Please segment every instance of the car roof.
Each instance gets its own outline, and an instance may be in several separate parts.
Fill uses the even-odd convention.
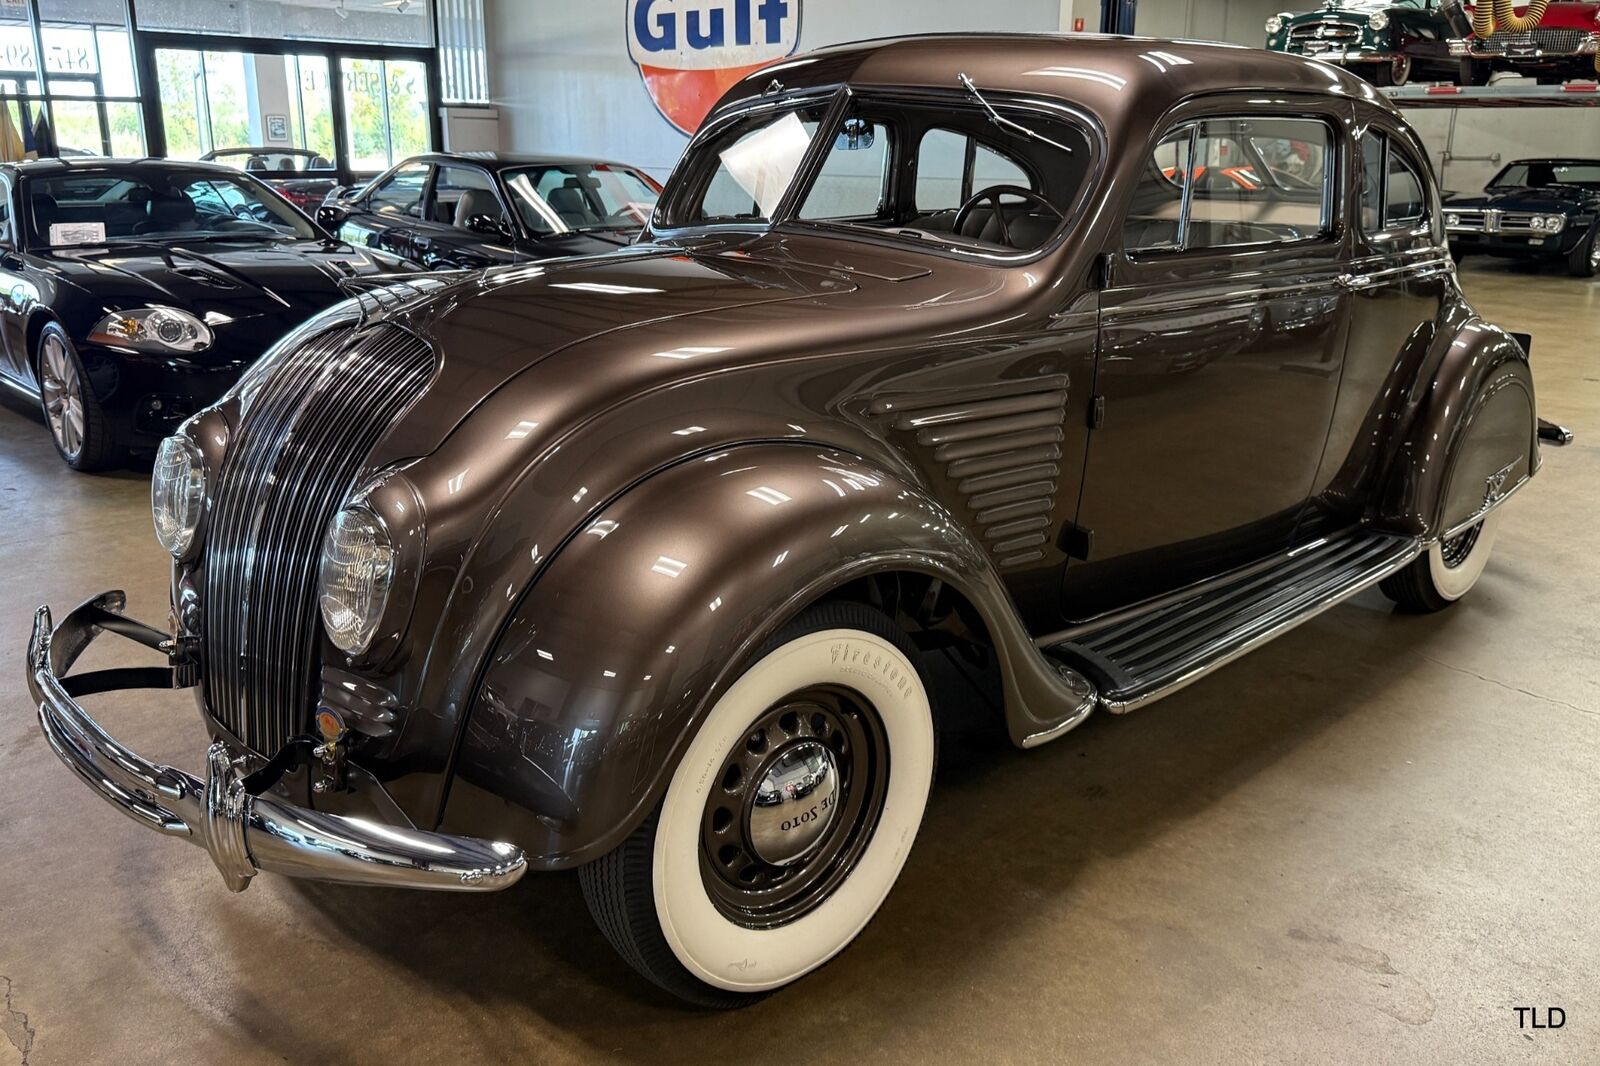
[[[1527,157],[1513,160],[1506,165],[1507,167],[1526,164],[1557,165],[1600,165],[1600,158],[1572,157]]]
[[[1122,117],[1157,116],[1182,99],[1203,94],[1246,91],[1293,91],[1363,100],[1397,115],[1393,105],[1368,83],[1339,67],[1303,56],[1222,43],[1083,33],[1014,34],[932,34],[889,38],[830,46],[761,67],[731,88],[719,109],[771,92],[774,81],[782,92],[846,84],[855,89],[927,88],[961,91],[960,76],[969,75],[978,89],[1059,98],[1080,104],[1111,126]]]
[[[533,166],[555,166],[578,165],[620,167],[630,169],[638,169],[628,164],[590,157],[481,151],[464,151],[460,152],[437,152],[423,153],[406,158],[399,165],[419,162],[444,164],[461,163],[480,166],[495,171],[516,167]]]

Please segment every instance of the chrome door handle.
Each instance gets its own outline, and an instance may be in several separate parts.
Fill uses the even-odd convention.
[[[1375,276],[1370,274],[1364,275],[1346,274],[1338,275],[1338,283],[1347,290],[1360,290],[1372,286],[1375,282]]]

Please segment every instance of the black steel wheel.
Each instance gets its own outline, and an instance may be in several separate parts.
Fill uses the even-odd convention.
[[[932,780],[936,743],[928,697],[908,638],[889,618],[861,604],[838,602],[813,606],[765,643],[701,722],[655,811],[618,849],[579,870],[586,902],[608,941],[647,979],[688,1002],[721,1009],[745,1005],[812,972],[847,947],[874,916],[898,876],[922,818]]]

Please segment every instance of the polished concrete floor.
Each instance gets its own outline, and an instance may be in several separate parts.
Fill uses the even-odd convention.
[[[980,741],[947,745],[931,812],[900,885],[851,951],[802,985],[737,1014],[680,1010],[633,976],[592,928],[571,876],[532,877],[508,893],[472,899],[306,885],[264,875],[245,895],[228,895],[204,853],[140,830],[88,794],[47,749],[23,689],[21,663],[32,606],[125,586],[133,613],[160,624],[166,609],[164,559],[150,532],[143,476],[76,476],[55,461],[41,424],[21,403],[0,405],[0,608],[0,859],[0,1064],[375,1062],[796,1062],[1397,1063],[1600,1062],[1600,567],[1600,283],[1470,259],[1465,284],[1485,315],[1533,336],[1542,411],[1578,431],[1576,446],[1545,450],[1545,471],[1510,508],[1490,570],[1468,601],[1436,617],[1397,617],[1377,593],[1363,595],[1145,713],[1093,720],[1058,743],[1027,753]],[[146,755],[196,769],[203,739],[186,697],[130,697],[104,715],[121,738]],[[1564,1009],[1564,1029],[1518,1029],[1517,1006]]]

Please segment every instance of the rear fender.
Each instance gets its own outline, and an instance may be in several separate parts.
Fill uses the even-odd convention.
[[[763,642],[805,606],[849,581],[878,572],[914,572],[940,578],[972,603],[986,624],[1006,679],[1008,727],[1019,743],[1057,725],[1062,715],[1089,697],[1035,651],[986,555],[944,508],[904,482],[861,459],[812,445],[765,443],[740,446],[667,468],[620,496],[564,547],[526,593],[496,643],[464,726],[441,825],[489,827],[527,848],[533,866],[549,869],[576,865],[605,853],[626,837],[656,803],[694,728]]]
[[[1533,383],[1526,352],[1508,332],[1474,319],[1455,334],[1397,454],[1379,510],[1381,524],[1428,539],[1449,535],[1493,507],[1538,471],[1539,457]]]

